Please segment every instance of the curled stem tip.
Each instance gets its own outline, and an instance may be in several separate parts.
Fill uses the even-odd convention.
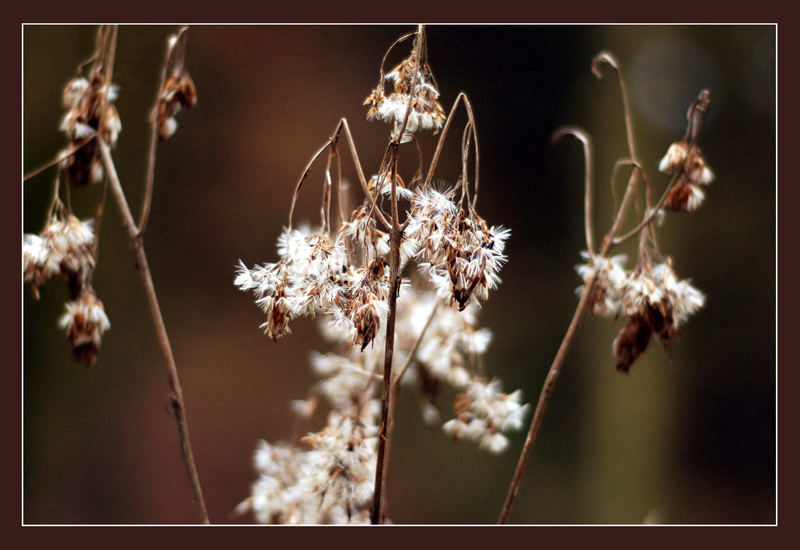
[[[615,57],[609,52],[604,50],[597,54],[592,61],[592,73],[599,79],[603,79],[603,73],[601,67],[601,63],[607,63],[619,73],[619,64]]]

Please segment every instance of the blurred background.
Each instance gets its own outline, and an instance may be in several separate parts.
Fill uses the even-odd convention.
[[[470,96],[476,116],[481,156],[480,214],[490,223],[512,228],[502,282],[481,311],[481,323],[495,334],[486,358],[486,371],[502,379],[504,390],[520,389],[533,404],[577,303],[575,266],[583,249],[583,161],[579,142],[568,138],[553,146],[549,136],[562,124],[577,124],[592,135],[596,171],[595,234],[606,232],[611,220],[610,172],[615,160],[627,156],[621,96],[612,70],[600,81],[590,72],[591,59],[603,49],[615,53],[628,80],[638,153],[658,194],[669,180],[655,169],[670,143],[684,135],[686,109],[702,87],[711,89],[711,110],[698,142],[717,177],[696,214],[667,216],[659,234],[661,249],[673,258],[675,271],[707,294],[707,306],[684,326],[669,355],[653,344],[627,375],[615,371],[611,343],[623,322],[585,317],[558,381],[510,521],[514,523],[771,523],[776,520],[775,327],[775,26],[451,26],[429,26],[429,58],[447,110],[462,89]],[[388,125],[366,121],[362,101],[377,82],[380,59],[392,41],[413,27],[379,26],[192,26],[188,33],[187,65],[199,91],[196,109],[178,114],[178,133],[159,146],[152,212],[144,243],[182,381],[195,457],[213,523],[251,522],[232,513],[255,479],[251,456],[259,439],[277,441],[293,435],[289,400],[304,397],[313,380],[308,355],[325,346],[312,320],[296,321],[291,336],[273,344],[259,329],[263,313],[232,284],[238,259],[249,265],[275,260],[275,240],[286,221],[292,189],[306,162],[333,131],[340,116],[348,118],[367,175],[375,172],[387,140]],[[117,207],[109,199],[94,284],[112,323],[93,368],[74,362],[58,322],[68,293],[60,280],[43,288],[39,302],[23,287],[24,450],[23,517],[26,523],[181,523],[197,521],[167,401],[168,380]],[[395,523],[490,524],[496,522],[525,434],[516,432],[505,455],[489,455],[468,442],[453,443],[439,428],[424,425],[413,390],[399,399],[387,485],[387,515]],[[23,32],[23,171],[27,173],[50,159],[66,145],[59,128],[61,89],[93,50],[94,26],[25,26]],[[149,112],[154,98],[167,37],[176,26],[121,26],[113,80],[121,86],[117,104],[123,126],[114,159],[133,212],[138,215],[144,187]],[[55,174],[52,169],[23,184],[23,232],[41,232]],[[317,166],[303,190],[294,219],[317,222],[321,171]],[[450,138],[436,177],[453,182],[458,174],[457,139]],[[100,187],[73,192],[73,205],[78,217],[91,217]],[[423,133],[418,140],[428,163],[437,138]],[[345,177],[355,182],[349,156],[344,154]],[[462,111],[454,121],[459,132],[466,120]],[[386,69],[406,53],[402,47]]]

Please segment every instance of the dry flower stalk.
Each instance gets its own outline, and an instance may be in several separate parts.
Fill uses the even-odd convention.
[[[610,65],[617,74],[622,96],[627,140],[630,158],[618,161],[612,172],[612,185],[618,168],[626,165],[632,168],[624,196],[598,252],[594,254],[591,221],[592,168],[589,137],[582,130],[566,126],[553,134],[556,140],[565,135],[572,135],[583,143],[586,167],[585,223],[587,251],[581,253],[587,263],[575,266],[584,283],[577,290],[580,299],[567,330],[545,379],[519,460],[497,523],[507,523],[538,433],[545,410],[581,317],[587,308],[593,315],[612,317],[624,316],[627,321],[612,344],[617,370],[627,373],[653,339],[658,338],[667,350],[680,325],[704,305],[705,296],[687,280],[679,280],[672,269],[672,260],[660,253],[655,236],[655,218],[663,209],[693,211],[703,197],[697,185],[709,183],[713,177],[695,144],[710,104],[710,92],[702,90],[687,112],[688,126],[683,140],[671,146],[659,166],[659,170],[673,175],[657,204],[651,204],[651,188],[636,154],[632,120],[628,101],[626,85],[618,61],[609,52],[602,52],[593,59],[592,70],[598,78],[602,77],[601,67],[603,63]],[[635,236],[639,237],[638,258],[633,269],[626,271],[623,266],[626,259],[625,255],[609,256],[611,248]],[[635,198],[645,206],[641,220],[624,235],[617,237],[622,221]]]
[[[39,297],[38,288],[59,274],[67,280],[71,298],[58,324],[65,330],[75,359],[93,365],[104,334],[111,326],[106,313],[91,284],[97,261],[98,235],[106,197],[106,185],[110,185],[112,193],[119,206],[137,260],[136,264],[143,281],[160,348],[166,360],[172,392],[171,403],[178,427],[181,451],[200,520],[204,523],[209,522],[190,443],[184,403],[177,371],[145,255],[140,227],[134,223],[111,156],[111,149],[116,145],[122,125],[114,103],[119,89],[112,82],[117,33],[117,26],[102,26],[98,29],[95,52],[89,60],[88,78],[82,76],[83,65],[63,90],[63,104],[67,111],[60,126],[69,140],[69,147],[51,162],[27,175],[26,180],[53,166],[59,166],[45,229],[38,235],[25,235],[23,239],[23,271],[25,281],[30,282],[35,296]],[[164,67],[164,75],[169,71],[170,79],[161,85],[155,111],[166,115],[159,126],[175,126],[168,121],[182,107],[191,107],[197,99],[194,85],[183,67],[183,52],[186,28],[182,28],[178,35],[170,37],[167,58]],[[69,183],[75,186],[103,182],[104,186],[93,218],[82,223],[72,212],[69,185],[65,186],[66,204],[61,201],[61,171],[66,172]],[[149,163],[151,174],[155,150],[151,150]]]
[[[465,95],[459,94],[453,108],[463,101],[469,117],[462,138],[461,177],[454,187],[436,189],[430,181],[454,112],[446,117],[427,57],[424,28],[398,39],[384,55],[377,85],[365,100],[368,120],[379,120],[393,125],[381,165],[367,181],[346,120],[342,119],[328,142],[311,158],[296,185],[289,212],[289,222],[278,240],[279,261],[249,268],[241,261],[233,284],[252,295],[267,317],[261,328],[274,341],[289,333],[292,320],[305,315],[320,318],[324,336],[338,347],[335,353],[312,355],[312,367],[320,379],[306,399],[293,402],[292,408],[307,422],[321,403],[330,407],[326,426],[294,443],[262,444],[255,458],[260,478],[238,510],[252,510],[258,521],[284,523],[384,522],[383,493],[391,434],[393,401],[401,384],[417,384],[422,400],[421,411],[427,423],[441,422],[437,400],[442,386],[449,385],[462,392],[455,405],[456,418],[443,424],[444,431],[456,439],[471,439],[490,452],[502,452],[509,444],[504,432],[519,429],[528,407],[520,403],[520,393],[502,394],[499,381],[487,379],[477,360],[487,349],[492,333],[477,327],[477,309],[499,283],[499,272],[505,262],[504,245],[511,232],[506,228],[489,226],[476,212],[477,170],[477,140],[471,107]],[[319,227],[292,227],[292,216],[299,192],[315,161],[327,153]],[[427,179],[423,180],[421,166],[411,179],[403,179],[397,171],[401,145],[416,142],[415,134],[427,130],[441,133]],[[347,142],[364,198],[348,215],[342,205],[341,169],[334,180],[330,169],[341,137]],[[412,52],[388,74],[382,70],[390,51],[401,42],[413,38]],[[473,145],[475,150],[475,184],[471,182],[467,170]],[[340,219],[331,218],[332,196],[340,197]],[[415,264],[417,275],[400,276]],[[404,366],[394,375],[395,360]],[[402,222],[400,201],[407,205]]]

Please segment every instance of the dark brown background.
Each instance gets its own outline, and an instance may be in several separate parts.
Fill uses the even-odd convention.
[[[474,102],[481,148],[481,213],[488,221],[513,228],[503,282],[483,310],[482,324],[495,332],[486,368],[533,401],[576,302],[574,266],[583,247],[581,158],[575,142],[551,146],[548,135],[563,123],[583,125],[594,136],[599,200],[595,227],[605,229],[610,215],[607,179],[614,161],[625,154],[621,104],[615,79],[596,80],[589,70],[591,58],[603,48],[615,52],[629,77],[639,151],[657,188],[666,182],[654,169],[669,143],[682,135],[686,107],[702,86],[712,90],[712,109],[700,142],[717,177],[699,213],[668,219],[662,229],[661,246],[674,257],[676,270],[708,294],[707,308],[688,322],[672,351],[672,364],[656,345],[627,377],[614,372],[610,346],[619,324],[595,318],[584,322],[555,392],[512,521],[522,523],[640,523],[648,516],[677,523],[772,523],[775,519],[775,31],[772,26],[499,26],[433,26],[429,28],[430,59],[447,107],[462,89]],[[286,218],[292,185],[306,162],[344,115],[349,119],[366,172],[373,171],[386,140],[386,125],[365,122],[361,101],[375,83],[380,56],[405,27],[198,26],[190,29],[188,63],[201,99],[195,111],[178,115],[179,133],[159,149],[153,212],[145,243],[183,383],[196,458],[213,522],[245,521],[229,515],[254,480],[250,459],[257,439],[278,440],[291,434],[288,400],[302,397],[312,381],[307,357],[322,344],[311,322],[298,322],[292,337],[274,345],[260,333],[261,312],[232,285],[234,263],[240,258],[249,264],[275,259],[275,239]],[[95,285],[113,323],[94,368],[73,364],[63,335],[56,325],[66,294],[61,285],[48,285],[38,303],[23,289],[24,394],[23,518],[26,523],[181,523],[195,520],[180,460],[174,423],[166,410],[166,375],[115,206],[109,203]],[[494,523],[523,440],[518,433],[506,455],[490,456],[422,425],[413,392],[405,392],[399,406],[388,482],[389,516],[397,523]],[[60,90],[92,48],[94,27],[27,27],[23,31],[23,170],[33,169],[62,149]],[[169,26],[121,28],[115,74],[123,129],[114,159],[134,210],[138,212],[144,174],[147,119]],[[38,232],[43,224],[53,171],[24,184],[23,232]],[[295,218],[316,219],[320,172],[314,172]],[[78,215],[88,216],[97,189],[74,197]],[[437,175],[452,181],[458,170],[454,157],[446,157]],[[435,139],[423,135],[420,144],[429,159]]]

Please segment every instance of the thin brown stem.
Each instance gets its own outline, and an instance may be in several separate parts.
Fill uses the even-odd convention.
[[[460,92],[453,104],[443,127],[424,182],[424,187],[427,188],[430,184],[441,154],[446,136],[453,118],[456,109],[460,103],[463,103],[467,112],[468,122],[472,125],[474,134],[474,115],[470,101],[464,92]],[[479,161],[477,135],[473,135],[475,143],[476,158],[475,165],[475,199],[477,199]]]
[[[390,275],[391,291],[389,297],[389,309],[386,329],[381,416],[379,429],[376,473],[373,506],[371,512],[371,524],[378,524],[383,523],[382,498],[385,474],[388,464],[388,444],[391,425],[390,415],[392,398],[394,393],[391,389],[397,299],[400,285],[399,268],[400,259],[399,255],[400,241],[402,234],[398,221],[398,213],[396,191],[396,172],[399,144],[395,142],[392,167],[391,198],[392,222],[390,234]]]
[[[649,209],[641,221],[632,229],[628,232],[614,239],[613,244],[616,245],[623,243],[634,236],[645,228],[655,217],[671,191],[676,184],[679,178],[675,176],[667,187],[655,206]]]
[[[571,135],[582,142],[583,147],[585,167],[585,181],[584,220],[587,249],[590,255],[594,255],[593,246],[592,221],[592,193],[593,169],[591,149],[591,141],[587,133],[581,129],[574,127],[565,126],[556,131],[552,137],[552,142],[556,142],[565,135]]]
[[[97,136],[94,132],[92,134],[76,145],[69,148],[61,152],[52,160],[24,175],[23,181],[26,181],[32,178],[50,168],[59,164],[74,154],[90,142]]]
[[[419,347],[425,335],[433,320],[441,302],[437,297],[436,301],[418,337],[412,347],[405,363],[393,381],[395,392],[399,391],[399,385],[406,372],[414,361]]]
[[[339,122],[332,136],[314,155],[307,164],[296,184],[292,198],[289,215],[289,230],[292,226],[292,218],[299,192],[304,181],[307,177],[313,164],[329,146],[335,152],[340,134],[343,130],[356,169],[357,175],[363,191],[374,207],[376,200],[376,196],[380,194],[373,195],[368,186],[346,118],[342,118]],[[391,224],[379,209],[375,208],[374,211],[378,219],[385,227],[390,228]]]
[[[108,146],[102,139],[97,139],[103,163],[110,185],[112,193],[119,207],[136,259],[137,270],[141,277],[146,292],[148,304],[156,332],[159,346],[166,362],[171,390],[171,406],[177,423],[181,452],[200,520],[205,524],[210,523],[190,443],[188,423],[178,372],[148,265],[143,243],[121,185]]]
[[[371,512],[371,524],[383,523],[382,496],[385,476],[388,465],[388,455],[389,441],[392,424],[391,410],[394,393],[392,389],[392,369],[397,303],[401,280],[399,271],[400,267],[400,247],[402,236],[402,229],[400,225],[397,196],[397,171],[400,142],[407,126],[413,103],[409,101],[402,125],[391,143],[392,154],[391,161],[391,212],[390,247],[390,279],[391,289],[389,297],[389,307],[386,330],[381,415],[379,428],[376,473],[373,504]],[[422,58],[424,39],[424,27],[419,25],[414,44],[414,51],[418,64]],[[411,88],[412,96],[415,96],[419,77],[419,70],[416,70]]]
[[[171,59],[177,45],[181,43],[180,39],[188,27],[183,26],[176,34],[169,37],[166,52],[154,103],[150,116],[150,131],[145,189],[145,193],[138,225],[138,231],[141,235],[146,227],[149,217],[151,207],[154,182],[156,156],[159,137],[158,116]]]
[[[103,219],[108,186],[108,179],[104,177],[103,188],[101,193],[101,197],[98,203],[94,219],[94,232],[95,238],[92,246],[91,255],[96,265],[98,259],[100,227]]]
[[[595,277],[593,274],[584,285],[582,295],[563,340],[560,345],[554,360],[548,372],[540,394],[531,424],[505,501],[502,508],[498,523],[502,524],[506,523],[522,481],[523,476],[542,422],[542,419],[567,352],[575,334],[580,319],[588,303]]]
[[[602,78],[602,74],[599,63],[604,62],[611,66],[615,71],[617,75],[621,93],[623,105],[624,118],[626,133],[626,139],[630,157],[634,161],[638,162],[638,157],[636,153],[632,117],[626,83],[617,60],[610,52],[604,51],[594,57],[592,64],[592,70],[598,78]],[[636,186],[637,180],[638,172],[632,172],[631,178]],[[649,185],[645,182],[646,188],[646,192],[649,196]]]
[[[584,284],[581,298],[545,379],[517,466],[498,520],[499,525],[506,523],[515,499],[518,492],[542,422],[543,416],[567,353],[572,342],[579,322],[587,306],[597,275],[591,275]],[[603,256],[607,255],[613,245],[614,237],[620,225],[634,188],[634,181],[629,181],[622,203],[610,230],[604,238],[599,254]]]

